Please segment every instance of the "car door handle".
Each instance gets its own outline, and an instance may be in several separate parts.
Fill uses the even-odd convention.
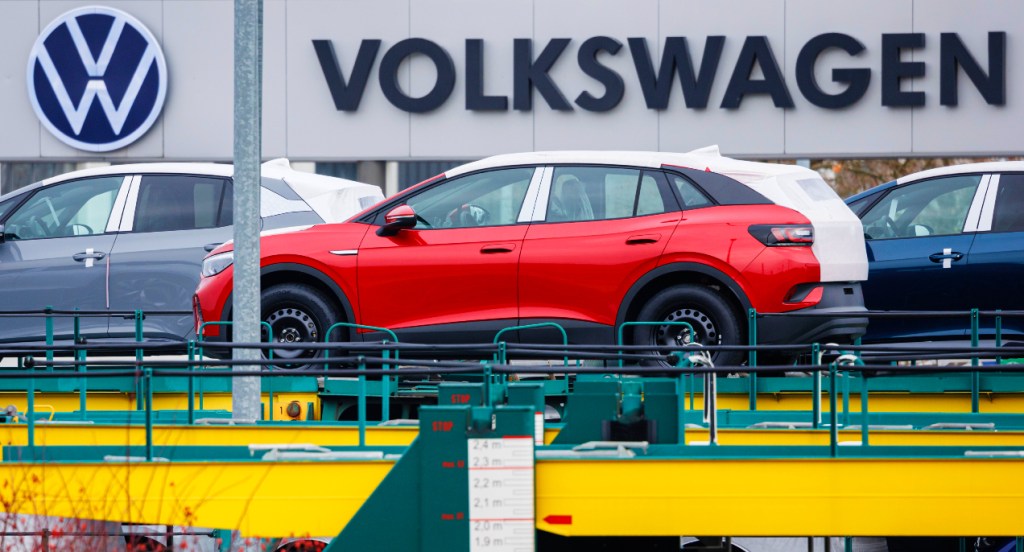
[[[959,252],[944,252],[940,253],[934,253],[928,256],[932,262],[939,263],[946,259],[949,259],[953,261],[958,261],[963,258],[963,254]]]
[[[626,244],[628,245],[649,244],[658,242],[660,239],[660,234],[649,234],[645,235],[637,235],[631,236],[626,240]]]
[[[482,247],[480,251],[483,254],[504,253],[508,253],[514,251],[515,247],[515,243],[505,243],[501,244],[489,244]]]
[[[103,252],[99,252],[88,251],[84,252],[80,252],[72,255],[73,260],[80,262],[86,261],[88,259],[99,260],[103,259],[107,254]]]
[[[205,245],[203,249],[207,252],[211,252],[212,251],[221,245],[221,243],[211,243]]]

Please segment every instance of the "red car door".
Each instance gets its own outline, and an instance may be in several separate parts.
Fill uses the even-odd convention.
[[[417,224],[414,228],[398,231],[394,236],[380,236],[373,230],[367,233],[360,247],[357,264],[361,323],[398,330],[400,338],[423,342],[457,342],[490,341],[499,329],[517,324],[517,265],[529,222],[519,222],[524,200],[534,172],[533,166],[473,173],[439,182],[408,198],[406,203],[416,211]]]
[[[631,285],[644,274],[654,268],[681,215],[660,172],[616,167],[565,166],[553,168],[545,202],[543,190],[538,206],[544,222],[534,222],[527,232],[520,261],[520,319],[522,323],[554,321],[566,327],[573,341],[606,341],[611,338],[619,305]],[[549,331],[532,331],[521,339],[549,341],[558,335]]]

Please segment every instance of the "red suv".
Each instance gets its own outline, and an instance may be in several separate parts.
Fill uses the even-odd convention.
[[[677,345],[693,341],[705,344],[746,344],[746,309],[767,313],[813,310],[835,316],[763,319],[757,335],[760,343],[803,343],[852,339],[866,330],[860,283],[868,275],[862,224],[816,172],[797,166],[738,161],[704,150],[685,154],[630,152],[549,152],[502,155],[463,165],[415,186],[339,224],[324,224],[261,237],[262,317],[272,328],[275,341],[380,340],[378,333],[323,332],[335,322],[344,321],[393,329],[402,341],[426,343],[489,343],[501,328],[551,320],[565,327],[572,343],[614,344],[619,324],[633,320],[690,322],[695,335],[671,325],[634,327],[626,336],[634,344]],[[228,243],[207,256],[194,302],[197,321],[231,320],[232,248]],[[509,341],[550,342],[557,336],[553,331],[533,330],[503,335]],[[715,357],[717,364],[736,365],[746,357],[742,352],[720,351]],[[218,326],[206,326],[204,338],[217,340]],[[314,351],[292,351],[293,356],[314,357]]]

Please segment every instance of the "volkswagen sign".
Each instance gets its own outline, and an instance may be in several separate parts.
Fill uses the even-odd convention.
[[[112,151],[133,143],[154,124],[162,108],[167,88],[167,70],[162,50],[154,35],[137,19],[122,11],[106,7],[89,6],[68,11],[51,22],[38,37],[30,54],[27,71],[29,98],[40,121],[55,137],[74,148],[94,152]]]

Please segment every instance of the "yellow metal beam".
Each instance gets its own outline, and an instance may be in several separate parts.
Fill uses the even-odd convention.
[[[358,446],[358,428],[353,425],[296,425],[288,426],[203,426],[155,425],[153,432],[153,445],[158,446],[245,446],[251,444],[286,443],[306,443],[324,446]],[[873,430],[869,435],[870,445],[927,446],[1024,446],[1024,431],[939,431]],[[35,445],[42,446],[145,445],[145,430],[141,425],[127,426],[62,423],[58,425],[38,424],[35,431]],[[827,430],[791,429],[724,429],[719,431],[719,443],[725,445],[828,446],[830,437]],[[371,426],[366,428],[366,444],[370,446],[408,446],[418,434],[417,426]],[[27,426],[23,424],[0,424],[0,444],[27,446]],[[688,444],[709,441],[709,432],[705,429],[687,429],[686,440]],[[859,430],[839,431],[840,444],[857,444],[862,440]],[[559,427],[548,427],[545,431],[545,440],[549,445],[558,434]]]
[[[1024,528],[1024,459],[997,459],[773,460],[763,459],[741,460],[539,461],[537,469],[537,528],[567,536],[681,535],[782,536],[837,535],[845,536],[902,535],[956,536],[965,535],[1018,535]],[[551,524],[544,519],[564,522]]]
[[[1020,512],[1024,510],[1024,479],[1021,459],[768,460],[543,460],[537,463],[537,528],[569,536],[717,534],[743,536],[844,535],[1013,535],[1022,531]],[[333,536],[339,533],[392,467],[392,462],[194,462],[111,464],[0,464],[0,499],[7,512],[144,523],[237,529],[247,536],[280,537],[295,535]]]
[[[332,536],[339,533],[392,467],[393,462],[209,462],[73,464],[0,464],[0,500],[5,512],[125,522],[234,529],[249,537]]]
[[[869,411],[874,412],[971,412],[971,394],[967,392],[933,393],[876,392],[869,393],[868,401]],[[758,395],[757,410],[776,410],[811,411],[813,407],[812,402],[813,393],[785,392],[787,393],[762,393]],[[983,413],[1024,413],[1024,393],[980,393],[979,411]],[[719,394],[718,405],[720,409],[749,410],[749,397],[745,394]],[[859,393],[852,393],[849,398],[850,411],[859,413],[861,408]],[[695,409],[701,409],[703,404],[703,395],[698,393],[694,398]],[[828,412],[829,397],[826,392],[821,398],[823,412]],[[684,405],[689,406],[689,396],[686,396]]]
[[[286,415],[285,409],[291,401],[299,402],[301,415],[296,419],[307,420],[307,404],[312,403],[314,407],[314,419],[318,419],[321,408],[318,395],[314,392],[274,392],[274,420],[288,421],[292,419]],[[99,411],[129,411],[136,410],[136,396],[132,393],[108,392],[87,392],[87,409]],[[47,392],[36,394],[36,409],[41,414],[59,412],[72,412],[80,410],[80,396],[77,392],[71,393],[60,393]],[[187,393],[155,393],[153,400],[154,410],[176,410],[183,411],[188,409]],[[206,392],[203,397],[203,408],[210,410],[219,410],[232,411],[232,398],[230,393],[214,393]],[[0,405],[12,405],[20,411],[25,412],[27,408],[26,392],[0,392]],[[263,393],[261,402],[264,410],[268,407],[269,393]],[[199,408],[200,403],[198,393],[195,398],[195,408]]]
[[[300,425],[270,426],[205,426],[155,425],[153,431],[153,445],[158,446],[245,446],[251,444],[305,443],[323,446],[358,446],[358,428],[354,426]],[[40,446],[52,446],[145,445],[145,428],[139,425],[129,426],[78,424],[61,424],[57,425],[37,424],[35,431],[35,445]],[[411,443],[418,433],[417,426],[390,426],[386,427],[368,426],[366,433],[366,444],[370,446],[405,446]],[[27,428],[24,424],[0,424],[0,443],[7,445],[28,445]]]

